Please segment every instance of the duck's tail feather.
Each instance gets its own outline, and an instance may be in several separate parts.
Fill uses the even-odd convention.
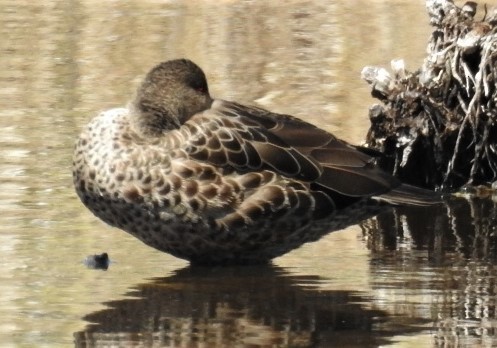
[[[428,190],[406,184],[401,184],[401,185],[384,194],[373,197],[375,199],[381,201],[387,202],[394,205],[403,205],[426,206],[438,204],[442,203],[443,199],[442,194],[432,191]]]

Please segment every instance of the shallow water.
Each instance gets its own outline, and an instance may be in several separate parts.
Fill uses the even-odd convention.
[[[374,102],[365,83],[358,78],[364,65],[389,66],[390,59],[404,57],[410,70],[420,66],[430,30],[422,1],[295,1],[276,3],[249,1],[47,1],[41,2],[0,0],[0,97],[0,261],[0,341],[2,347],[124,346],[240,347],[297,346],[341,347],[412,346],[492,346],[497,343],[495,231],[496,208],[493,199],[454,199],[437,209],[397,209],[343,231],[335,232],[275,260],[271,267],[191,269],[186,262],[148,248],[124,233],[103,225],[82,206],[73,191],[70,170],[73,142],[82,126],[99,110],[126,104],[141,76],[158,61],[188,56],[205,69],[213,95],[300,116],[356,144],[363,140],[368,127],[367,109]],[[85,256],[106,251],[113,261],[107,271],[88,270],[82,262]]]

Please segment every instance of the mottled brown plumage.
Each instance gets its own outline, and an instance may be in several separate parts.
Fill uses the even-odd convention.
[[[439,197],[428,191],[404,185],[375,166],[372,158],[363,151],[338,139],[331,134],[299,119],[210,97],[204,72],[189,60],[174,60],[159,64],[149,72],[128,108],[108,110],[95,117],[83,131],[77,143],[74,155],[73,173],[76,190],[84,204],[97,216],[109,224],[125,230],[150,246],[196,263],[258,263],[267,261],[326,233],[355,223],[377,212],[380,200],[392,203],[424,205],[436,202]]]

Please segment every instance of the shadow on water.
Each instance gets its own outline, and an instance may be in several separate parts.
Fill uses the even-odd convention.
[[[147,283],[139,284],[136,289],[128,293],[132,298],[105,303],[109,308],[86,315],[85,320],[92,322],[83,331],[75,333],[76,347],[111,345],[153,344],[195,347],[200,346],[232,347],[237,346],[272,346],[313,347],[328,346],[331,341],[335,346],[374,347],[387,343],[395,333],[406,332],[404,328],[396,327],[385,311],[375,309],[370,300],[358,293],[347,291],[332,291],[320,290],[317,285],[328,280],[315,276],[294,276],[277,266],[238,267],[234,268],[206,268],[188,267],[175,272],[172,276],[154,279]]]
[[[448,200],[445,205],[429,209],[397,207],[361,224],[368,248],[371,250],[370,271],[375,291],[386,293],[392,300],[391,308],[395,308],[395,303],[402,304],[410,295],[412,304],[411,312],[425,318],[431,317],[434,345],[439,346],[497,346],[497,314],[496,310],[497,278],[496,266],[497,256],[497,203],[494,197],[455,197]]]

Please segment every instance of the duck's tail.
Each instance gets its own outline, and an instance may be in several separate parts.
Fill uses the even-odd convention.
[[[378,196],[372,197],[375,199],[381,201],[387,202],[394,205],[403,205],[426,206],[432,205],[439,204],[443,202],[443,197],[440,193],[417,187],[406,184],[401,184],[401,185],[384,194]]]

